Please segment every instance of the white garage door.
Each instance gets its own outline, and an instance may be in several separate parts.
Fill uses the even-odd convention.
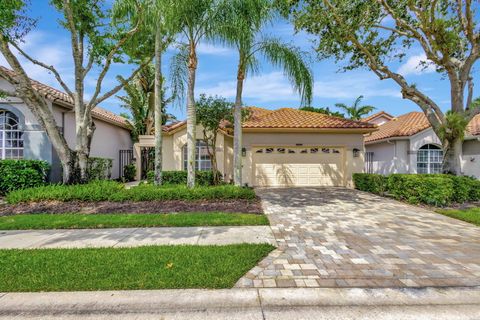
[[[275,147],[266,147],[253,149],[254,173],[254,186],[274,187],[279,186],[344,186],[343,152],[343,148],[313,147],[303,148]]]

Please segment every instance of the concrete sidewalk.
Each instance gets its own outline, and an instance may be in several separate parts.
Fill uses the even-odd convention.
[[[12,293],[0,294],[0,319],[190,319],[330,319],[377,319],[433,319],[437,320],[480,319],[480,287],[475,287],[463,288],[385,289],[348,289],[344,288],[314,289],[297,288],[291,289],[258,289],[186,290],[118,291],[55,293]]]
[[[276,246],[275,238],[269,226],[243,226],[239,227],[173,227],[151,228],[131,228],[95,229],[49,230],[0,231],[0,249],[22,249],[45,248],[73,248],[96,247],[130,247],[150,245],[177,245],[181,244],[198,245],[221,245],[243,243],[269,243]]]

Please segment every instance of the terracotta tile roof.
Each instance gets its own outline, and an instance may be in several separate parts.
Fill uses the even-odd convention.
[[[59,102],[69,107],[73,108],[74,103],[72,98],[67,94],[50,86],[46,85],[35,80],[31,79],[32,87],[47,99],[53,102]],[[92,111],[92,115],[94,118],[108,122],[124,128],[129,129],[128,122],[126,119],[107,110],[100,107],[95,107]],[[0,65],[0,69],[4,72],[7,73],[11,76],[15,76],[15,72],[11,70]]]
[[[395,118],[379,127],[379,130],[366,137],[364,142],[371,142],[390,138],[411,136],[415,134],[431,127],[429,122],[423,112],[411,112]],[[468,134],[473,135],[480,135],[480,115],[477,115],[470,123],[467,129]]]
[[[186,120],[182,121],[180,121],[169,124],[163,125],[162,127],[162,131],[165,132],[170,132],[183,126],[186,125]]]
[[[395,117],[389,114],[384,111],[381,111],[361,119],[361,121],[366,122],[367,122],[371,121],[377,118],[382,116],[388,118],[388,119],[392,119]]]
[[[281,108],[281,109],[270,111],[271,110],[260,111],[254,110],[254,115],[247,120],[243,125],[243,128],[278,128],[301,129],[375,129],[378,127],[374,124],[358,121],[354,121],[318,113],[289,108]]]

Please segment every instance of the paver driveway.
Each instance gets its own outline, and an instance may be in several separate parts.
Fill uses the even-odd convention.
[[[237,287],[388,287],[447,286],[480,286],[480,228],[476,226],[396,201],[354,190],[339,188],[289,188],[285,189],[258,189],[258,194],[262,199],[264,209],[270,220],[279,247],[237,282]]]

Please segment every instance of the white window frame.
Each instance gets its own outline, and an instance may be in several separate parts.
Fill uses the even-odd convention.
[[[212,166],[210,157],[208,154],[208,147],[206,143],[202,140],[197,140],[196,142],[195,171],[212,171]],[[182,148],[182,154],[183,170],[187,170],[188,157],[187,156],[187,143]]]
[[[435,174],[442,173],[443,152],[442,148],[436,145],[432,144],[426,144],[420,148],[417,152],[417,174]],[[419,166],[420,163],[426,165],[425,171],[422,171]]]
[[[23,159],[24,145],[23,135],[23,131],[20,129],[19,120],[17,116],[11,112],[6,110],[0,110],[0,155],[1,159]]]

